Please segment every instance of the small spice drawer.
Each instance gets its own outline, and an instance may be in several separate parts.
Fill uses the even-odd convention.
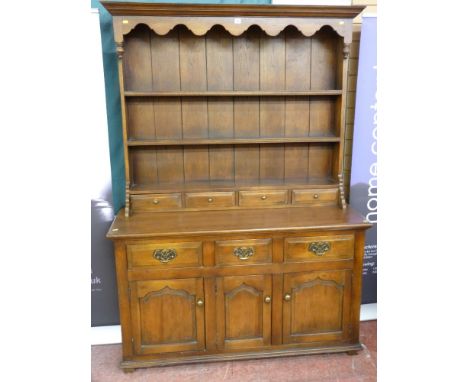
[[[257,263],[272,263],[272,239],[265,239],[235,240],[215,241],[215,261],[216,265],[241,265]]]
[[[139,195],[135,195],[131,196],[131,207],[134,212],[150,212],[162,210],[167,209],[176,209],[182,207],[182,198],[180,193],[171,193],[167,194],[159,194]]]
[[[284,262],[303,262],[352,259],[354,254],[354,235],[328,235],[326,236],[294,237],[286,238],[284,244]]]
[[[198,193],[185,193],[185,206],[188,208],[219,208],[230,207],[235,206],[235,192],[202,192]]]
[[[262,191],[239,191],[239,206],[248,207],[258,207],[279,205],[283,205],[287,204],[288,198],[288,190],[264,190]]]
[[[332,204],[337,203],[338,199],[338,189],[299,189],[297,190],[292,190],[292,204]]]
[[[140,267],[165,268],[177,268],[202,266],[202,242],[157,243],[145,242],[147,243],[128,244],[127,248],[128,268]]]

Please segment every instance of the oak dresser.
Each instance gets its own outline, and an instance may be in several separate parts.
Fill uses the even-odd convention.
[[[353,20],[364,8],[356,6],[327,6],[207,5],[101,2],[112,15],[119,67],[126,180],[126,202],[109,229],[108,237],[114,241],[123,347],[122,368],[126,371],[149,366],[359,350],[359,323],[364,235],[370,224],[346,204],[343,185],[344,120],[347,70]]]

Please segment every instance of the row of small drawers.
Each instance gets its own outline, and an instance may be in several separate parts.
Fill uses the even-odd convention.
[[[184,194],[185,204],[185,208],[225,208],[238,206],[243,207],[263,207],[289,204],[289,190],[255,190],[253,191],[238,191],[238,205],[236,202],[236,191],[216,192],[189,192]],[[164,194],[132,195],[131,200],[132,210],[136,212],[146,212],[169,209],[183,208],[182,197],[182,193],[168,193]],[[336,203],[338,190],[334,188],[328,189],[300,189],[291,191],[291,204],[315,204]]]
[[[145,242],[147,243],[127,244],[128,264],[129,268],[139,267],[174,268],[194,267],[203,265],[202,242],[177,242],[157,243]],[[354,254],[354,237],[351,233],[341,235],[284,238],[284,262],[305,262],[352,259]],[[261,239],[231,240],[215,241],[215,265],[245,265],[267,263],[272,263],[272,238],[263,238]]]

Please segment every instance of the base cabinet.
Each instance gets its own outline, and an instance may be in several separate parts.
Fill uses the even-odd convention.
[[[117,263],[126,266],[117,273],[123,276],[119,280],[121,317],[128,317],[122,323],[124,347],[124,368],[131,368],[199,361],[263,357],[353,350],[360,349],[359,338],[360,272],[362,264],[364,231],[346,231],[340,232],[299,232],[286,236],[268,233],[240,239],[238,234],[231,237],[186,237],[148,240],[132,239],[121,241],[116,252]],[[127,289],[129,304],[124,303]]]

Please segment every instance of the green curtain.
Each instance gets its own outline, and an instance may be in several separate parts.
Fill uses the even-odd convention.
[[[121,128],[122,124],[117,59],[116,50],[113,35],[112,17],[102,5],[96,0],[91,0],[91,4],[92,8],[98,8],[100,13],[100,23],[104,73],[109,142],[112,183],[112,191],[114,212],[117,213],[125,204],[125,177],[124,162],[123,145]],[[269,4],[272,0],[180,0],[167,1],[169,0],[146,1],[146,2],[165,3],[202,3],[217,4]],[[142,2],[144,1],[126,0],[128,2]]]

